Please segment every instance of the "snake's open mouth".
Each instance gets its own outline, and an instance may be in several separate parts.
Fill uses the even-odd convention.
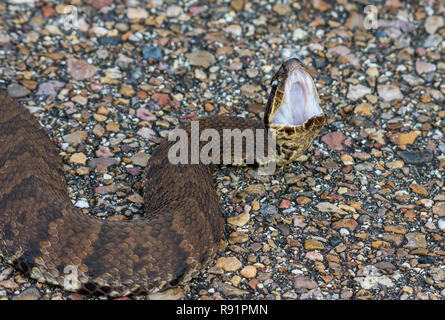
[[[301,68],[296,68],[290,72],[286,80],[285,86],[284,96],[280,107],[274,116],[271,124],[281,124],[293,126],[299,126],[310,119],[324,114],[319,105],[317,90],[311,76],[306,71]]]

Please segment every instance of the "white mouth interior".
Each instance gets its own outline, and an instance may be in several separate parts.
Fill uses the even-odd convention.
[[[285,85],[285,91],[281,107],[279,109],[276,113],[271,124],[280,124],[297,126],[301,125],[307,120],[317,116],[322,115],[322,111],[319,105],[315,87],[311,77],[307,72],[301,69],[296,69],[290,73]]]

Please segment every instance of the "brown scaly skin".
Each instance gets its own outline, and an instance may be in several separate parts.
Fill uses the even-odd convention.
[[[20,104],[0,91],[0,255],[31,278],[60,286],[69,291],[112,296],[150,293],[174,286],[191,278],[212,258],[223,235],[223,218],[213,183],[212,166],[200,164],[192,165],[172,165],[166,155],[173,142],[163,141],[151,156],[143,177],[146,219],[130,221],[110,221],[83,214],[72,203],[67,192],[61,161],[57,149],[32,115]],[[265,124],[257,120],[234,117],[214,116],[199,120],[200,129],[213,128],[221,133],[223,129],[266,129]],[[300,134],[304,145],[297,150],[305,150],[321,127],[323,121],[314,119],[307,122],[300,128],[292,128],[294,134]],[[273,89],[268,109],[273,111],[279,101],[278,95],[282,94],[279,86]],[[265,113],[267,125],[271,111]]]

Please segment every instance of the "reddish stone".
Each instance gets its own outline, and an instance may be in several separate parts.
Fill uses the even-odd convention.
[[[417,57],[418,56],[420,57],[425,55],[426,53],[426,49],[422,47],[418,47],[416,50]]]
[[[95,92],[100,92],[103,88],[103,84],[99,83],[92,83],[91,85],[90,83],[90,88]]]
[[[86,1],[89,5],[98,10],[106,6],[112,5],[111,4],[115,1],[113,0],[89,0],[87,1]]]
[[[170,103],[170,98],[168,94],[159,93],[155,93],[154,95],[153,93],[152,99],[160,106],[165,106]]]
[[[401,123],[391,123],[387,125],[387,128],[390,130],[395,130],[399,129],[404,125]]]
[[[149,80],[149,84],[152,84],[158,86],[162,84],[162,80],[157,78],[151,77]]]
[[[155,38],[154,42],[156,43],[154,44],[157,44],[161,46],[165,46],[169,42],[169,38],[167,37],[157,37],[159,38]]]
[[[322,0],[313,0],[311,1],[314,8],[320,11],[325,11],[331,9],[331,5],[329,3],[325,2]]]
[[[109,186],[99,186],[94,188],[94,192],[98,194],[102,194],[101,195],[109,193],[109,188],[110,190]]]
[[[349,231],[353,231],[358,225],[358,223],[353,219],[342,219],[333,223],[332,226],[335,229],[345,228],[349,230]]]
[[[290,201],[286,199],[285,199],[281,201],[279,208],[281,209],[285,209],[289,208],[290,204]]]
[[[142,91],[138,91],[136,94],[136,95],[139,99],[144,100],[148,98],[148,94],[144,91],[140,90]]]
[[[132,168],[126,168],[126,172],[133,176],[141,175],[140,174],[141,172],[139,168],[135,167],[130,167]]]
[[[50,6],[44,6],[42,9],[42,14],[44,18],[48,18],[52,16],[56,15],[56,13],[54,9]]]
[[[385,4],[385,6],[391,7],[394,8],[398,8],[403,7],[403,4],[398,0],[387,0]]]
[[[117,165],[120,163],[119,159],[115,158],[103,157],[99,158],[96,158],[92,159],[88,162],[88,166],[92,169],[99,168],[107,168],[110,166]]]
[[[150,128],[144,127],[137,131],[137,134],[147,139],[150,139],[156,136],[155,132]]]
[[[294,283],[294,288],[299,289],[305,289],[310,290],[314,289],[318,287],[317,283],[313,280],[307,277],[300,275],[296,277]]]
[[[81,300],[85,299],[83,295],[75,293],[75,294],[70,295],[70,298],[73,300]]]
[[[180,108],[181,105],[180,101],[174,100],[173,99],[170,103],[170,104],[172,107],[178,109],[176,108]]]
[[[103,146],[99,146],[99,148],[95,153],[97,157],[113,157],[113,154],[108,147]]]
[[[191,16],[194,16],[206,11],[207,10],[206,6],[193,6],[189,8],[189,10],[187,14]]]
[[[386,241],[393,243],[395,246],[399,247],[403,243],[404,237],[404,236],[399,234],[395,234],[385,233],[387,234],[383,234],[382,238],[385,242]]]
[[[148,121],[153,121],[157,119],[157,117],[151,113],[148,109],[143,108],[139,108],[136,113],[137,117],[143,120]]]
[[[194,113],[190,113],[192,114],[185,115],[180,118],[182,119],[189,119],[197,117],[198,116]]]
[[[336,132],[331,132],[323,136],[321,139],[324,143],[326,143],[329,150],[343,150],[343,146],[342,142],[344,141],[346,137],[344,135],[341,131],[334,131]]]
[[[78,80],[84,80],[88,78],[92,77],[96,74],[97,70],[97,67],[93,66],[82,60],[77,59],[73,58],[69,58],[67,62],[67,71],[73,79]]]
[[[257,279],[253,279],[248,282],[249,287],[253,289],[254,290],[256,290],[256,288],[259,282]]]

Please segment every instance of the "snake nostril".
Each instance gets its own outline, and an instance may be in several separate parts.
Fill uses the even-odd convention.
[[[84,286],[85,288],[90,294],[95,292],[97,287],[96,284],[95,284],[91,282],[87,282]]]
[[[176,277],[172,280],[169,283],[170,286],[173,287],[177,286],[183,278],[186,273],[187,273],[191,266],[187,265],[183,267],[177,272],[176,273]]]
[[[180,275],[174,279],[169,282],[169,284],[172,288],[173,287],[177,286],[182,278],[183,274]]]

